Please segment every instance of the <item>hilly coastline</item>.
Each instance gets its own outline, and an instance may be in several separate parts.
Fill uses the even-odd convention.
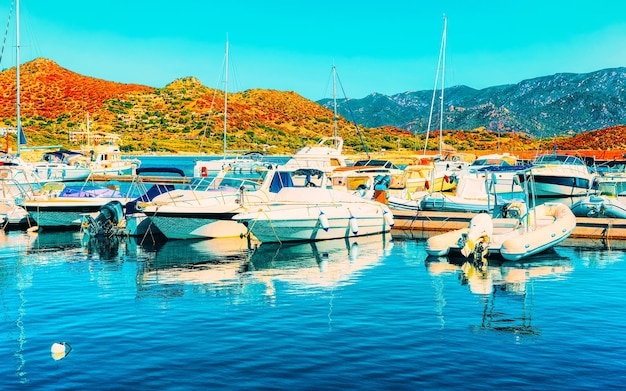
[[[175,80],[163,88],[117,83],[81,75],[61,67],[52,60],[40,58],[21,65],[21,80],[22,124],[30,145],[61,145],[66,148],[77,148],[68,138],[69,131],[85,129],[89,119],[91,132],[115,133],[121,137],[121,148],[128,153],[193,153],[222,154],[224,131],[224,92],[204,86],[194,76]],[[328,102],[313,102],[291,91],[253,89],[228,95],[227,147],[232,150],[257,151],[269,154],[287,154],[333,132],[333,111],[328,108]],[[378,123],[372,125],[365,109],[355,110],[355,100],[338,102],[338,112],[343,113],[348,102],[360,118],[340,115],[337,122],[337,133],[344,138],[347,153],[395,151],[421,151],[427,138],[415,125],[421,120],[392,121],[391,116],[406,115],[396,97],[392,100],[376,93],[369,98],[386,102],[394,101],[395,105],[377,105],[379,112],[388,113],[386,121],[380,114],[372,115]],[[498,116],[491,119],[501,125],[495,127],[476,121],[459,131],[452,126],[443,132],[446,146],[460,150],[484,150],[531,151],[551,143],[555,134],[540,135],[523,126],[510,126]],[[556,141],[561,149],[626,149],[626,138],[623,125],[623,104],[620,111],[611,109],[623,99],[622,94],[614,101],[597,101],[593,111],[599,119],[610,113],[612,120],[598,123],[607,125],[588,132],[559,132]],[[4,127],[15,127],[15,67],[0,72],[0,113]],[[469,112],[468,96],[449,93],[455,112]],[[544,107],[570,109],[551,95],[542,101]],[[580,110],[562,115],[571,123],[585,122]],[[493,102],[496,89],[501,91],[500,99],[504,101],[513,94],[513,88],[495,87],[491,93]],[[515,105],[526,104],[529,112],[535,110],[539,101],[526,96],[526,101],[516,101]],[[438,132],[429,136],[427,149],[436,150],[439,143]],[[9,146],[15,148],[14,135],[10,135]],[[617,71],[604,70],[606,75],[615,75]],[[607,87],[619,85],[605,80]],[[562,89],[572,85],[571,79]],[[476,101],[486,103],[487,97]],[[473,96],[485,96],[485,91]],[[411,93],[405,93],[407,103]],[[479,118],[468,114],[467,118]],[[552,84],[546,80],[541,84]]]

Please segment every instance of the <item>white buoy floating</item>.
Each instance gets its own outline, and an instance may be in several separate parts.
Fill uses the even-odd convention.
[[[395,223],[394,222],[393,214],[386,210],[383,213],[383,216],[387,224],[391,227],[393,227]]]
[[[328,218],[324,212],[322,211],[321,210],[318,219],[322,228],[324,229],[324,231],[328,232],[329,228],[329,223]]]
[[[354,216],[350,216],[350,220],[349,218],[350,224],[350,228],[352,232],[352,233],[356,235],[358,232],[358,224],[357,220]]]
[[[56,342],[52,344],[51,349],[51,354],[53,359],[56,360],[60,360],[64,358],[68,355],[72,348],[71,347],[68,343],[64,342],[56,343]]]

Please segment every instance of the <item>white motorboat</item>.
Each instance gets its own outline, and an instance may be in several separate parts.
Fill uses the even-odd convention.
[[[312,241],[343,238],[389,232],[394,223],[392,213],[388,207],[381,203],[344,192],[324,187],[309,188],[299,187],[283,187],[268,203],[250,206],[248,212],[235,215],[233,219],[246,225],[249,233],[263,243],[270,242]]]
[[[19,202],[36,222],[40,228],[61,229],[80,229],[83,214],[91,214],[93,218],[99,214],[102,207],[111,201],[119,201],[123,206],[129,201],[135,198],[129,194],[120,191],[116,185],[91,185],[86,183],[80,186],[67,186],[60,182],[45,184],[41,191],[27,197]]]
[[[561,203],[545,203],[527,211],[523,204],[513,203],[505,206],[509,213],[514,212],[515,217],[493,217],[486,213],[480,213],[471,220],[468,227],[434,236],[427,240],[426,250],[429,255],[436,256],[444,256],[454,252],[459,252],[467,257],[473,254],[475,262],[481,262],[486,255],[499,256],[507,260],[519,260],[553,247],[567,238],[573,231],[576,225],[576,219],[569,207]]]
[[[135,175],[136,169],[140,167],[141,161],[137,159],[124,158],[121,153],[120,147],[111,142],[107,143],[103,143],[85,148],[84,153],[88,153],[90,160],[88,164],[93,175],[111,175],[115,176],[122,175]]]
[[[536,196],[552,198],[586,196],[597,192],[599,184],[598,175],[592,172],[582,159],[576,156],[555,154],[547,154],[538,157],[534,163],[536,166],[533,170],[533,174],[535,185]]]
[[[492,214],[480,213],[473,217],[468,227],[440,234],[429,238],[426,245],[426,250],[429,255],[436,256],[442,256],[459,252],[466,257],[473,256],[474,262],[479,263],[486,263],[485,257],[489,255],[494,256],[499,256],[507,260],[517,260],[525,258],[551,248],[564,240],[572,233],[576,225],[576,218],[568,206],[561,203],[545,203],[541,205],[536,205],[532,192],[533,179],[532,168],[520,173],[520,182],[524,185],[525,202],[512,202],[504,204],[494,210]]]
[[[73,181],[84,181],[90,176],[91,170],[88,165],[86,156],[79,152],[64,150],[60,150],[45,153],[39,162],[31,163],[32,171],[37,174],[40,179],[47,182],[56,181],[72,182]]]
[[[454,195],[440,192],[430,193],[422,196],[419,206],[421,210],[429,210],[479,213],[480,212],[493,212],[496,207],[503,204],[507,201],[525,199],[524,190],[520,184],[519,173],[528,170],[529,166],[496,166],[482,168],[475,172],[468,173],[457,178],[458,183]]]
[[[246,205],[267,202],[281,187],[294,185],[294,174],[298,177],[304,187],[307,174],[303,170],[301,175],[296,175],[293,170],[280,170],[272,165],[258,165],[254,167],[244,164],[243,168],[238,166],[228,167],[213,178],[202,178],[189,189],[176,189],[158,196],[150,202],[139,203],[138,208],[149,217],[153,224],[169,239],[193,239],[227,237],[238,237],[246,234],[246,227],[231,219],[234,215],[246,211]]]
[[[139,204],[141,209],[168,239],[193,239],[243,236],[248,232],[247,227],[232,218],[237,214],[247,212],[253,207],[267,204],[285,187],[302,189],[306,192],[316,187],[327,188],[327,178],[322,171],[314,169],[292,169],[281,166],[277,167],[271,164],[262,164],[255,167],[246,165],[242,168],[235,166],[226,169],[213,179],[203,178],[191,189],[176,189],[156,197],[151,202]]]
[[[617,198],[611,198],[601,195],[591,195],[581,199],[572,204],[570,208],[575,215],[581,217],[595,217],[618,218],[626,218],[626,204]]]
[[[301,168],[313,168],[324,171],[328,174],[338,167],[347,167],[347,157],[343,153],[343,139],[336,135],[332,137],[322,137],[316,144],[304,146],[293,155],[284,165],[287,167],[296,169]]]

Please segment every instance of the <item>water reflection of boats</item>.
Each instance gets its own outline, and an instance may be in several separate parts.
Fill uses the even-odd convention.
[[[246,238],[227,238],[191,241],[168,241],[161,243],[141,244],[141,250],[146,259],[141,270],[138,285],[140,291],[148,291],[158,287],[165,296],[182,295],[185,285],[202,285],[202,289],[239,294],[249,294],[274,297],[276,291],[275,283],[279,281],[302,287],[333,287],[354,281],[360,272],[373,266],[380,261],[382,253],[391,247],[391,234],[385,234],[297,244],[255,244],[251,246]]]
[[[466,261],[462,263],[450,260],[446,257],[428,257],[425,263],[430,273],[434,276],[453,273],[457,275],[462,285],[467,285],[472,293],[481,296],[484,307],[481,323],[477,330],[490,330],[529,335],[539,335],[539,329],[531,324],[534,287],[534,282],[539,279],[557,279],[573,271],[573,264],[571,260],[558,254],[554,249],[549,252],[534,256],[530,262],[513,261],[493,262],[488,265],[486,269],[477,268],[470,262]],[[521,315],[517,316],[510,314],[512,308],[521,305]]]
[[[81,240],[78,233],[56,232],[37,233],[26,231],[11,231],[7,232],[0,230],[0,259],[5,254],[14,258],[16,252],[24,252],[29,255],[41,253],[49,254],[49,253],[81,248]],[[51,261],[57,261],[60,257],[51,257],[45,256]],[[28,262],[32,261],[36,258],[27,257]]]
[[[392,243],[390,234],[382,234],[368,236],[295,244],[263,244],[252,254],[248,263],[250,271],[254,278],[264,283],[271,292],[274,288],[274,282],[279,281],[307,287],[333,287],[354,281],[359,273],[376,265],[382,259],[380,254],[389,249]]]
[[[141,282],[148,285],[152,283],[165,284],[220,284],[227,285],[238,282],[248,256],[248,240],[239,238],[220,238],[218,239],[205,239],[189,241],[180,241],[180,240],[142,244],[142,249],[148,260],[144,263],[144,268],[141,272]]]

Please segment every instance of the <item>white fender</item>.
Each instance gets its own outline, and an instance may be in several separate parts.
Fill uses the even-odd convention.
[[[353,216],[351,216],[349,220],[350,222],[350,228],[352,232],[352,233],[356,235],[358,232],[358,224],[357,219]]]
[[[394,222],[394,218],[392,213],[386,210],[383,212],[383,216],[387,224],[391,227],[393,227],[395,223]]]
[[[324,212],[322,211],[321,210],[318,219],[321,226],[326,232],[329,230],[329,223],[328,218]]]

